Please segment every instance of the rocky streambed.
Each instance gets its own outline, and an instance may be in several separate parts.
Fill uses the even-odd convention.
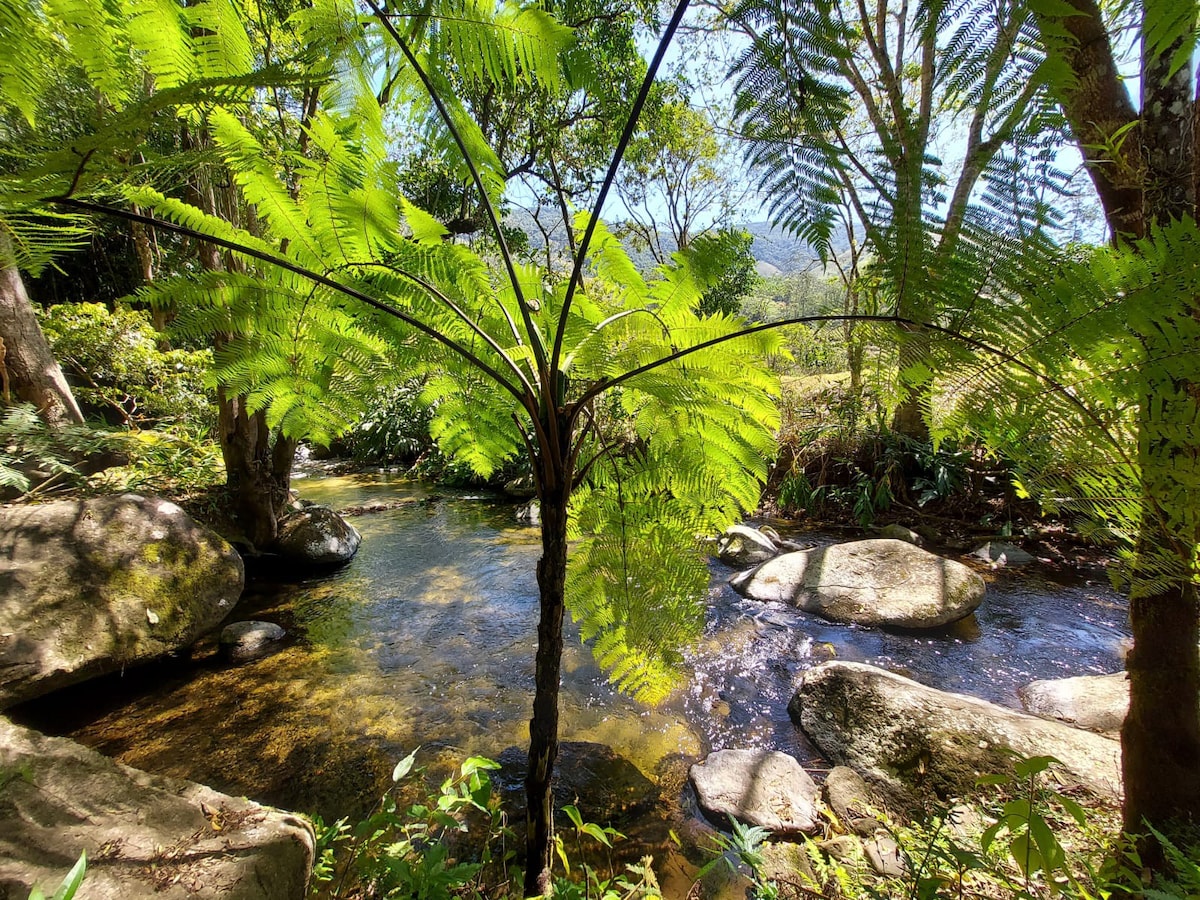
[[[354,565],[296,583],[252,581],[234,616],[283,626],[288,636],[269,643],[267,655],[235,661],[207,638],[188,656],[130,669],[40,698],[15,710],[21,722],[80,741],[121,763],[287,808],[337,816],[362,812],[386,782],[394,761],[416,746],[434,773],[476,752],[520,763],[531,693],[536,593],[533,572],[539,549],[536,528],[516,522],[514,503],[497,497],[431,496],[422,487],[381,476],[354,476],[300,482],[303,495],[334,508],[356,507],[352,522],[364,538]],[[564,671],[563,738],[576,748],[563,761],[562,774],[585,814],[590,807],[658,852],[667,882],[687,885],[687,862],[664,858],[669,830],[697,839],[728,812],[698,813],[688,769],[720,750],[781,752],[821,782],[833,762],[848,762],[871,775],[868,761],[856,760],[804,716],[853,721],[837,704],[863,705],[850,690],[862,662],[925,684],[1019,709],[1018,688],[1029,681],[1119,670],[1125,607],[1098,574],[1087,580],[1037,567],[999,567],[974,561],[963,579],[974,613],[925,629],[837,623],[797,596],[742,597],[726,583],[736,568],[714,560],[706,635],[687,659],[685,682],[665,704],[650,710],[614,693],[584,647],[569,634]],[[927,767],[929,761],[907,732],[883,742]],[[830,536],[784,534],[796,546],[827,546]],[[873,668],[854,690],[883,690]],[[797,705],[798,688],[823,699]],[[975,578],[987,587],[976,599]],[[817,683],[841,685],[817,693]]]

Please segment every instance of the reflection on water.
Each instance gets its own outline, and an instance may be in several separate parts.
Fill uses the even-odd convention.
[[[446,767],[469,754],[498,755],[505,747],[525,745],[532,690],[537,597],[533,570],[540,551],[537,530],[516,524],[513,502],[431,495],[429,489],[378,475],[299,480],[304,497],[338,507],[409,501],[406,505],[354,518],[365,540],[351,567],[295,586],[259,580],[252,584],[234,617],[276,620],[295,636],[284,651],[262,660],[231,667],[203,647],[193,660],[166,664],[88,685],[39,704],[23,717],[40,727],[69,735],[130,765],[207,783],[221,790],[328,817],[360,811],[376,793],[396,759],[421,744],[426,765]],[[873,662],[935,686],[1016,706],[1016,687],[1031,679],[1118,670],[1126,608],[1105,583],[1058,584],[1025,574],[1000,572],[975,618],[932,634],[902,634],[835,625],[781,605],[742,600],[723,583],[729,571],[716,563],[706,635],[689,658],[687,682],[662,706],[650,710],[614,693],[570,627],[566,643],[561,723],[563,740],[603,742],[677,793],[679,762],[721,747],[763,746],[790,751],[814,767],[821,764],[785,712],[798,677],[811,665],[832,658]]]

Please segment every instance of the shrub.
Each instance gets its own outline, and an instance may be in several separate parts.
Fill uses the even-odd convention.
[[[53,306],[41,316],[41,326],[85,413],[111,424],[140,429],[175,423],[201,424],[210,430],[215,423],[215,394],[205,381],[211,362],[210,350],[161,349],[162,335],[155,330],[146,311],[120,307],[113,311],[98,303],[72,303]]]

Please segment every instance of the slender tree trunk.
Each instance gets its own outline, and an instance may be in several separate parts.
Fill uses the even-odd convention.
[[[7,236],[0,230],[0,388],[3,392],[3,403],[28,402],[36,406],[45,422],[52,427],[73,423],[82,423],[83,417],[70,388],[41,330],[19,271],[13,263],[12,247]]]
[[[533,714],[530,724],[530,745],[526,780],[527,816],[527,838],[524,892],[527,897],[547,895],[551,888],[551,869],[553,805],[551,788],[553,769],[558,747],[558,704],[560,685],[567,557],[567,511],[570,489],[568,483],[543,487],[540,496],[543,554],[537,566],[540,606]]]

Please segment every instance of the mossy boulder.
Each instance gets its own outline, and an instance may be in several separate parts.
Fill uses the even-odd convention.
[[[289,514],[280,521],[278,537],[269,550],[286,562],[302,567],[332,567],[346,564],[354,557],[361,543],[361,534],[335,511],[323,506],[310,505]]]
[[[731,579],[730,583],[741,594],[755,600],[784,602],[837,622],[906,628],[935,628],[962,619],[974,611],[983,599],[985,586],[981,577],[960,563],[937,556],[904,541],[889,539],[872,539],[783,554]]]
[[[69,740],[45,736],[0,718],[0,897],[25,898],[36,884],[49,896],[83,850],[88,854],[87,872],[78,897],[93,900],[303,900],[314,854],[313,828],[302,818],[185,781],[156,776],[123,766]]]
[[[157,658],[186,647],[221,623],[239,598],[245,577],[240,557],[226,541],[196,522],[178,506],[160,498],[124,495],[0,509],[0,641],[0,709],[84,680]]]
[[[852,767],[884,794],[885,800],[906,806],[922,795],[944,800],[972,793],[980,776],[1011,773],[1016,758],[1049,755],[1062,763],[1051,768],[1048,776],[1061,787],[1076,787],[1104,800],[1118,800],[1121,793],[1119,742],[1057,722],[1017,712],[973,697],[937,690],[875,667],[858,663],[830,662],[809,670],[788,709],[792,717],[831,763]]]

